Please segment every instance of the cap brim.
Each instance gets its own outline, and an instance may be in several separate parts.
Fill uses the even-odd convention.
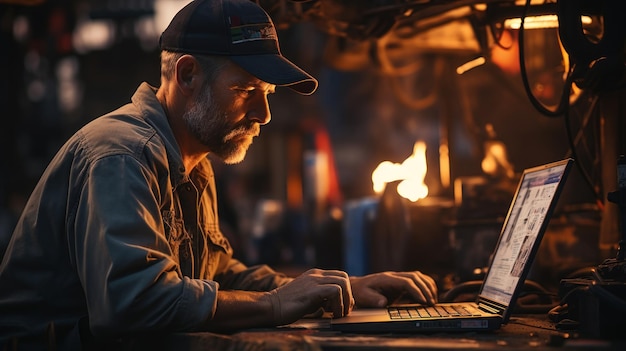
[[[279,86],[286,86],[299,93],[305,95],[310,95],[314,93],[318,85],[318,81],[286,58],[277,54],[266,54],[262,55],[252,55],[230,56],[230,59],[251,74],[265,82]]]

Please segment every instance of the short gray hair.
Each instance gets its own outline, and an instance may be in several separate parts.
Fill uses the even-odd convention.
[[[192,55],[200,64],[208,82],[212,82],[220,72],[230,61],[227,57],[220,56],[198,55]],[[169,80],[173,78],[177,60],[187,53],[175,52],[164,50],[161,53],[161,77]]]

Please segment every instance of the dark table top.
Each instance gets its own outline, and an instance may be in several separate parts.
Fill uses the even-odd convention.
[[[507,324],[497,331],[481,333],[474,332],[454,333],[413,334],[352,334],[337,332],[330,329],[329,319],[304,319],[286,327],[246,330],[231,334],[220,334],[204,332],[194,333],[179,333],[135,340],[132,349],[183,350],[187,351],[206,350],[282,351],[301,350],[321,351],[350,350],[533,350],[591,350],[595,351],[610,350],[626,350],[626,340],[609,340],[585,338],[574,333],[557,330],[545,315],[531,315],[527,316],[513,316]]]

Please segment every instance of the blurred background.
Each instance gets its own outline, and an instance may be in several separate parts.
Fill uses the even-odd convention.
[[[616,207],[605,200],[607,192],[617,190],[616,158],[624,152],[623,60],[624,24],[612,1],[560,1],[381,0],[373,1],[341,0],[257,0],[275,20],[283,54],[319,79],[320,87],[313,96],[301,96],[283,88],[270,97],[272,121],[255,141],[243,163],[229,167],[215,161],[222,230],[231,241],[237,257],[248,264],[267,263],[293,273],[305,267],[342,268],[354,275],[390,269],[419,269],[436,277],[442,290],[460,282],[482,277],[522,169],[569,157],[577,160],[530,276],[543,284],[556,286],[560,278],[614,255],[619,239]],[[158,37],[176,11],[189,2],[184,0],[0,0],[0,103],[3,121],[0,130],[0,236],[5,244],[28,197],[47,164],[68,137],[87,122],[126,103],[142,81],[159,86]]]

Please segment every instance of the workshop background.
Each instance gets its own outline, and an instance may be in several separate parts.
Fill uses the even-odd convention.
[[[350,0],[258,0],[277,24],[283,54],[319,79],[320,86],[313,96],[301,96],[282,88],[270,98],[272,120],[255,140],[245,161],[230,167],[214,161],[219,191],[221,224],[241,260],[249,264],[267,263],[287,272],[296,272],[305,267],[340,268],[355,274],[391,269],[400,270],[418,269],[437,277],[441,290],[482,277],[522,169],[573,156],[577,160],[530,276],[549,290],[558,287],[559,280],[615,256],[619,239],[617,207],[606,200],[606,194],[617,189],[616,161],[624,152],[623,25],[608,1],[570,1],[567,7],[554,1]],[[189,1],[165,0],[1,0],[0,5],[0,103],[3,123],[0,132],[0,253],[4,248],[21,210],[44,168],[66,139],[87,122],[128,102],[141,81],[159,86],[158,37],[176,11]],[[402,178],[391,176],[375,191],[371,177],[382,163],[398,166],[409,160],[425,160],[420,169],[428,196],[413,202],[395,192]],[[532,25],[530,17],[552,14],[545,24]],[[528,19],[520,36],[519,18]]]

